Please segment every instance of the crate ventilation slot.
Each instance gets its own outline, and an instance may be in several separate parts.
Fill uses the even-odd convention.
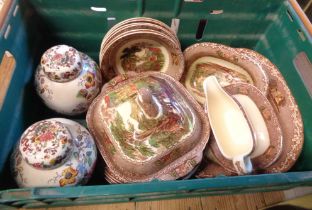
[[[311,69],[312,71],[312,65],[306,53],[305,52],[301,52],[296,55],[297,56],[293,59],[293,63],[303,82],[307,89],[309,93],[310,97],[312,97],[312,74]]]
[[[293,22],[293,17],[289,10],[286,10],[286,13],[291,22]]]
[[[297,33],[298,33],[301,40],[304,41],[306,40],[306,38],[302,30],[301,29],[297,29]]]
[[[203,0],[184,0],[184,2],[188,2],[199,3],[203,2]]]
[[[104,7],[90,7],[91,10],[97,12],[105,12],[108,10]]]
[[[199,40],[202,38],[204,33],[207,22],[207,19],[201,19],[198,24],[196,35],[196,39]]]
[[[214,15],[218,15],[223,13],[223,10],[212,10],[211,9],[210,14]]]
[[[13,16],[15,17],[16,16],[19,9],[19,5],[16,5],[14,9]]]
[[[11,31],[11,25],[8,25],[4,34],[4,38],[7,39],[8,39],[9,35]]]
[[[171,22],[171,28],[177,35],[178,31],[180,22],[180,19],[174,18],[173,18]]]

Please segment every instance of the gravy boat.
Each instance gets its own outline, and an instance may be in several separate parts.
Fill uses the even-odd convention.
[[[203,86],[206,99],[205,107],[217,145],[217,149],[212,147],[212,151],[216,157],[221,155],[225,158],[232,161],[234,167],[238,174],[249,174],[254,170],[251,161],[251,154],[255,147],[255,138],[250,124],[243,110],[233,98],[224,91],[214,76],[209,76],[204,81]]]

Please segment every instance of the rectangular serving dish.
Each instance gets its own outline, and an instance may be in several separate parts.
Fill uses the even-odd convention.
[[[2,62],[0,68],[0,134],[1,138],[0,157],[0,207],[45,207],[118,202],[152,200],[158,199],[265,191],[288,189],[294,187],[312,185],[312,124],[311,75],[312,46],[311,27],[301,12],[297,13],[297,3],[279,0],[266,1],[256,0],[221,1],[215,0],[203,1],[177,0],[173,1],[159,0],[117,0],[113,1],[103,0],[86,1],[72,0],[63,1],[59,0],[49,1],[50,0],[10,1],[6,0],[1,12],[0,19],[7,10],[5,21],[0,21],[0,58]],[[236,47],[241,47],[253,49],[268,57],[280,70],[297,101],[303,118],[305,139],[304,148],[298,161],[289,173],[269,174],[234,177],[221,177],[206,179],[197,179],[170,181],[166,182],[154,181],[146,183],[109,185],[102,180],[100,173],[96,173],[87,186],[56,188],[30,188],[18,189],[11,178],[9,168],[9,159],[13,146],[18,140],[22,132],[32,123],[42,119],[60,116],[47,109],[35,93],[33,83],[33,73],[39,60],[40,55],[50,46],[61,43],[71,45],[98,60],[98,56],[101,40],[111,26],[122,20],[139,16],[157,18],[176,29],[183,49],[192,44],[205,41],[216,42]],[[85,123],[84,116],[80,116],[72,119]]]

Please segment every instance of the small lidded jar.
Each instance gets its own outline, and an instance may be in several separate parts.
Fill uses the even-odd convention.
[[[19,187],[65,186],[70,185],[77,185],[86,183],[93,171],[96,160],[96,147],[93,139],[89,132],[81,125],[71,120],[60,118],[51,118],[53,119],[42,120],[30,126],[23,134],[11,158],[13,175]]]
[[[77,115],[86,112],[91,102],[97,95],[99,93],[102,81],[98,66],[90,57],[85,54],[78,51],[72,47],[65,45],[57,45],[49,49],[42,55],[40,63],[37,68],[35,80],[38,94],[43,100],[48,107],[59,113],[70,115]]]
[[[22,158],[30,165],[36,168],[41,169],[52,169],[57,167],[65,161],[67,160],[71,153],[73,148],[72,137],[70,133],[66,127],[62,123],[58,121],[43,121],[36,124],[25,131],[22,137],[19,145],[19,149],[21,153]]]

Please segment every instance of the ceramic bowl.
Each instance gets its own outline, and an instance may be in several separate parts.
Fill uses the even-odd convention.
[[[269,80],[265,70],[261,62],[256,58],[248,56],[248,53],[242,54],[235,49],[221,44],[205,42],[207,43],[198,43],[190,46],[183,52],[185,60],[185,71],[182,82],[190,92],[201,104],[205,104],[205,98],[202,86],[205,78],[209,76],[216,76],[222,87],[239,82],[243,82],[251,84],[255,86],[266,96],[268,92]]]
[[[137,18],[132,18],[124,20],[113,26],[105,35],[102,41],[100,50],[105,45],[108,43],[108,39],[115,36],[112,35],[116,33],[115,32],[120,30],[120,28],[127,28],[129,27],[133,29],[134,27],[135,26],[131,24],[136,24],[141,26],[142,27],[137,26],[136,29],[149,28],[154,28],[156,27],[157,29],[162,31],[167,34],[171,37],[176,40],[176,43],[178,43],[180,49],[180,45],[179,40],[175,33],[171,30],[171,28],[164,23],[158,20],[150,18],[144,17],[135,17]],[[102,56],[102,52],[100,52],[99,60],[100,62],[98,63],[101,63]]]
[[[176,47],[181,49],[180,43],[176,36],[171,33],[173,32],[166,29],[165,29],[161,26],[157,25],[153,23],[147,22],[134,22],[132,23],[126,24],[121,26],[117,28],[112,30],[112,29],[106,34],[102,41],[101,46],[100,57],[99,55],[100,64],[103,57],[103,53],[102,49],[113,40],[117,36],[126,32],[132,31],[134,30],[139,31],[143,29],[148,29],[152,31],[156,31],[165,35],[176,43]]]
[[[47,106],[57,112],[68,115],[77,115],[86,112],[90,104],[99,92],[101,87],[102,79],[97,64],[88,56],[67,45],[57,45],[47,50],[42,56],[40,64],[39,64],[36,72],[35,81],[37,92]]]
[[[181,78],[184,68],[184,61],[179,42],[173,32],[162,26],[149,21],[145,22],[130,22],[126,24],[123,24],[118,27],[113,27],[106,35],[103,39],[99,57],[102,76],[108,80],[117,75],[125,73],[129,71],[141,72],[150,71],[156,71],[165,73],[179,80]]]
[[[160,176],[156,176],[152,179],[162,180],[165,181],[179,179],[187,179],[194,175],[198,168],[201,161],[203,157],[203,153],[198,151],[198,155],[194,153],[194,156],[181,162],[174,168],[172,170],[165,173]],[[124,183],[125,181],[124,179],[119,177],[118,175],[114,174],[114,171],[113,171],[108,168],[106,169],[104,173],[106,180],[110,183]]]
[[[95,165],[97,154],[96,147],[93,139],[87,129],[74,121],[62,118],[52,118],[35,123],[25,130],[20,139],[11,157],[12,173],[15,180],[19,187],[68,186],[84,184],[88,181],[93,171]]]
[[[95,138],[99,149],[107,165],[108,174],[113,174],[114,178],[120,182],[135,182],[148,181],[154,179],[176,179],[189,173],[201,160],[202,156],[202,152],[208,140],[210,132],[210,128],[208,120],[200,106],[186,90],[183,86],[170,76],[157,72],[147,72],[139,74],[129,72],[128,74],[119,76],[104,86],[100,95],[93,101],[87,114],[87,123],[91,133]]]

